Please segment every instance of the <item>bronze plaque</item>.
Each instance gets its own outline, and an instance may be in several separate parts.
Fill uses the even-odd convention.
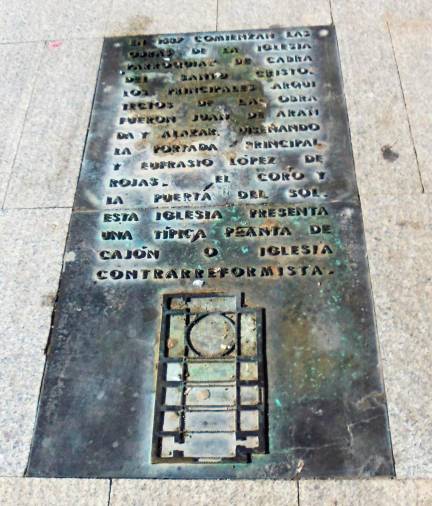
[[[386,403],[378,353],[366,252],[334,26],[106,38],[70,229],[28,470],[30,476],[104,477],[227,478],[360,477],[394,474]]]

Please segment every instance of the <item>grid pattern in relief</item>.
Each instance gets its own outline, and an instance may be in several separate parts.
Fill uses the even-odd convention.
[[[157,381],[152,454],[152,462],[173,462],[217,463],[226,461],[249,462],[253,453],[266,453],[266,399],[263,309],[243,307],[241,295],[180,294],[163,296],[163,312]]]

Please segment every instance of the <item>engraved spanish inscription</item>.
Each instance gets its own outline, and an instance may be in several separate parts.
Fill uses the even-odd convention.
[[[76,195],[54,323],[47,353],[47,360],[28,472],[30,476],[188,478],[269,478],[394,475],[385,396],[379,361],[365,245],[334,26],[125,37],[105,39],[89,129]]]

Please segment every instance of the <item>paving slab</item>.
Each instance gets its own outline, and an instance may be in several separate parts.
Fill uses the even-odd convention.
[[[0,77],[0,96],[9,98],[0,102],[0,128],[2,132],[2,147],[0,155],[0,207],[3,204],[14,158],[17,151],[27,109],[29,105],[36,70],[39,63],[43,45],[41,42],[32,44],[10,45],[0,45],[0,63],[2,70]]]
[[[34,422],[39,391],[45,359],[44,352],[48,337],[52,311],[57,289],[65,240],[69,218],[69,210],[60,209],[56,210],[25,210],[3,211],[0,215],[0,234],[2,238],[2,254],[0,262],[0,276],[2,289],[0,293],[0,319],[2,326],[0,337],[0,387],[2,394],[0,398],[0,475],[22,475],[26,466]]]
[[[241,0],[234,2],[230,0],[219,0],[218,5],[218,21],[217,26],[218,30],[239,30],[249,28],[255,28],[284,27],[310,25],[323,25],[331,23],[331,19],[330,8],[328,0],[314,0],[311,9],[311,3],[306,0],[264,0],[260,1],[254,0]]]
[[[430,332],[432,325],[432,278],[430,272],[430,261],[426,253],[432,241],[432,209],[428,196],[418,194],[414,199],[401,201],[399,197],[370,196],[362,200],[371,273],[388,404],[397,477],[432,477],[432,401],[431,397],[432,383]]]
[[[143,2],[139,0],[114,0],[106,32],[107,36],[115,36],[135,34],[141,34],[200,31],[211,31],[216,29],[216,22],[217,0],[181,0],[173,2],[169,0],[154,0]]]
[[[399,476],[432,476],[430,343],[427,330],[431,328],[431,286],[426,253],[431,237],[430,221],[431,211],[426,197],[406,197],[422,191],[411,133],[426,191],[430,191],[432,182],[427,165],[427,129],[430,112],[430,9],[426,0],[403,3],[331,0],[339,40],[357,172],[365,212],[366,228],[386,381],[396,465]],[[100,48],[99,41],[64,42],[55,38],[90,37],[102,34],[109,14],[109,1],[67,3],[50,1],[42,4],[33,0],[0,6],[0,42],[52,39],[46,46],[7,199],[6,207],[71,206],[85,135]],[[25,465],[44,360],[43,349],[46,342],[68,218],[68,210],[49,210],[46,215],[36,211],[13,210],[0,214],[0,227],[6,245],[0,268],[4,285],[0,313],[7,330],[2,335],[0,381],[3,393],[0,415],[0,473],[22,475]],[[115,34],[205,30],[215,29],[216,2],[139,2],[115,0],[108,33]],[[8,128],[2,128],[7,137],[0,165],[0,199],[15,156],[42,43],[0,47],[7,78],[0,85],[1,96],[14,96],[14,101],[2,101],[0,116]],[[328,1],[318,1],[311,10],[305,1],[236,3],[219,0],[218,30],[301,24],[324,24],[330,22]],[[432,504],[429,481],[417,482],[392,482],[387,493],[384,482],[350,483],[301,482],[302,489],[316,489],[316,505],[334,485],[336,495],[330,495],[329,505],[365,494],[364,504],[373,504],[374,496],[386,499],[382,504],[410,499],[409,504]],[[141,487],[136,495],[162,493],[161,482],[118,482],[114,482],[113,500],[126,490]],[[21,503],[47,504],[48,488],[28,484],[40,481],[26,479]],[[19,488],[14,480],[1,480],[0,489],[12,505],[18,502],[10,490]],[[61,485],[75,480],[44,480],[58,504]],[[88,492],[67,485],[67,493],[72,505]],[[202,485],[188,482],[188,504],[193,490],[204,495]],[[220,490],[231,493],[225,482]],[[177,496],[166,487],[164,494]],[[7,63],[14,58],[16,68]],[[286,488],[279,496],[286,498]],[[23,66],[27,72],[18,75]]]
[[[410,135],[407,112],[405,108],[391,41],[386,19],[386,2],[380,2],[332,0],[332,10],[337,32],[346,95],[358,184],[361,195],[385,193],[395,195],[420,192],[422,188],[413,145]]]
[[[89,0],[85,2],[71,2],[67,0],[47,0],[43,2],[36,0],[23,0],[19,2],[10,3],[2,2],[0,6],[0,42],[12,42],[35,41],[49,39],[58,39],[84,37],[94,37],[103,35],[111,4],[111,0]]]
[[[417,491],[417,501],[416,506],[428,506],[432,504],[432,484],[431,480],[416,480],[415,483]]]
[[[223,481],[177,480],[172,481],[152,480],[113,480],[111,492],[110,506],[121,506],[126,504],[130,506],[158,506],[162,504],[169,506],[209,505],[214,504],[265,504],[289,506],[297,506],[297,485],[295,481],[271,481],[267,480],[243,481]]]
[[[413,0],[408,3],[403,0],[380,0],[374,4],[380,4],[385,7],[385,16],[388,21],[411,21],[415,20],[420,21],[432,21],[432,14],[429,0]]]
[[[45,479],[9,478],[0,478],[0,501],[3,506],[39,506],[43,504],[45,506],[56,506],[60,504],[63,506],[106,506],[108,502],[109,492],[109,482],[106,480],[87,480],[69,479],[65,480]]]
[[[105,33],[110,11],[112,0],[97,0],[75,1],[71,2],[68,0],[50,0],[45,4],[45,8],[49,22],[44,31],[44,39],[69,39],[99,37],[103,36]],[[37,1],[37,8],[41,9],[41,3]]]
[[[426,191],[432,192],[432,176],[429,159],[430,153],[430,119],[432,115],[432,91],[430,84],[432,77],[432,69],[430,64],[432,57],[432,19],[426,20],[422,17],[409,21],[390,21],[390,29],[398,67],[400,74],[405,101],[409,116],[412,135],[416,149],[419,167],[423,183]]]
[[[48,42],[45,47],[27,117],[11,177],[5,203],[5,208],[63,207],[72,205],[88,124],[93,94],[100,57],[101,40],[87,40]]]
[[[301,506],[387,506],[394,503],[400,506],[430,506],[432,497],[432,482],[428,481],[379,480],[333,481],[312,481],[300,481],[300,487],[299,502]]]

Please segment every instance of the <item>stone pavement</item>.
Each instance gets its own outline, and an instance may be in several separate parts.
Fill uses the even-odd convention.
[[[0,93],[0,123],[3,135],[0,156],[0,228],[3,246],[0,261],[0,391],[0,504],[201,504],[252,501],[256,503],[318,505],[432,504],[432,427],[432,348],[429,335],[432,324],[432,278],[428,252],[432,239],[432,172],[428,164],[428,131],[432,110],[431,66],[432,48],[432,16],[429,0],[283,0],[95,0],[67,2],[63,0],[23,0],[13,3],[0,2]],[[361,481],[169,482],[142,480],[55,480],[22,478],[26,466],[44,363],[44,356],[62,264],[64,246],[88,122],[103,36],[331,24],[336,25],[349,115],[357,178],[362,202],[388,404],[397,479]]]

